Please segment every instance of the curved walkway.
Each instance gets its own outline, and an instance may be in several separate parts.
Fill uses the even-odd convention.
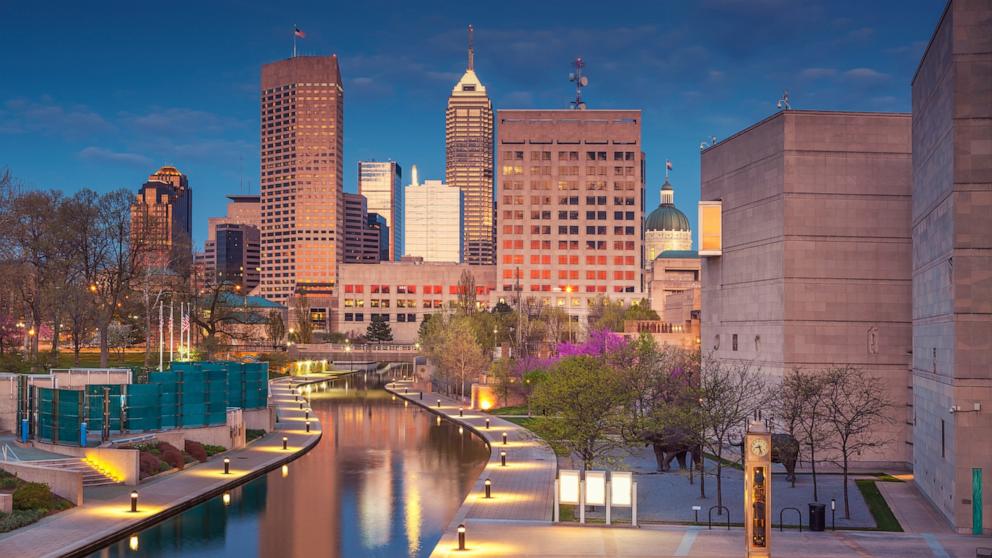
[[[473,522],[525,522],[552,525],[553,488],[557,470],[557,458],[548,444],[523,427],[495,416],[466,409],[460,417],[459,410],[465,403],[434,393],[424,393],[421,400],[420,391],[413,390],[409,381],[397,381],[387,385],[387,390],[450,420],[471,429],[486,440],[491,449],[490,459],[472,490],[465,499],[431,556],[446,556],[453,547],[457,526],[463,522],[470,530]],[[486,478],[492,481],[492,499],[484,498],[484,485]],[[507,458],[507,466],[501,466],[501,454],[505,450]],[[508,438],[505,446],[502,441],[504,432]],[[488,430],[485,423],[487,418],[491,421]]]
[[[265,473],[300,456],[316,444],[321,436],[321,427],[316,418],[311,418],[311,431],[305,432],[304,414],[291,391],[293,384],[289,378],[269,381],[270,403],[276,407],[279,419],[274,432],[254,441],[243,449],[225,452],[221,455],[231,459],[230,475],[223,475],[223,459],[217,456],[204,463],[187,466],[184,470],[152,479],[135,487],[121,486],[99,487],[87,492],[84,506],[56,514],[30,526],[0,536],[0,556],[18,557],[83,556],[114,540],[127,536],[180,511],[220,494],[226,490]],[[130,513],[130,491],[135,488],[139,491],[139,508],[137,513]],[[322,382],[323,378],[299,378],[303,383]],[[282,450],[282,436],[288,438],[288,450]]]

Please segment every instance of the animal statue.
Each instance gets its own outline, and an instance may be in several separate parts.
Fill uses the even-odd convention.
[[[670,427],[646,437],[645,441],[653,447],[659,472],[670,472],[672,460],[677,460],[680,469],[686,469],[688,454],[691,454],[694,466],[698,469],[702,467],[702,449],[698,445],[694,447],[689,441],[691,439],[687,432],[680,428]],[[787,472],[786,479],[790,482],[794,483],[796,479],[795,470],[799,454],[799,443],[793,436],[784,433],[772,434],[772,449],[771,458],[772,462],[782,464]]]
[[[772,444],[771,459],[772,463],[779,463],[783,465],[787,472],[786,479],[794,485],[796,479],[795,470],[799,455],[799,451],[800,447],[798,442],[792,435],[784,433],[772,434]]]

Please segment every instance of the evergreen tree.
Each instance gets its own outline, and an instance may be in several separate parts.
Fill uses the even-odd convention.
[[[389,323],[383,320],[372,320],[367,327],[366,337],[369,342],[377,342],[377,343],[393,341],[393,336],[390,325]]]

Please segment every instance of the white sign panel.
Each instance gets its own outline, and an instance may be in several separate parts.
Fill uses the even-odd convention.
[[[559,502],[562,504],[579,505],[579,500],[580,472],[577,470],[561,470],[559,473]]]
[[[606,471],[587,471],[585,478],[586,497],[584,502],[588,505],[601,506],[606,506]]]
[[[620,507],[631,507],[632,485],[633,481],[631,472],[611,472],[611,502],[613,506]]]

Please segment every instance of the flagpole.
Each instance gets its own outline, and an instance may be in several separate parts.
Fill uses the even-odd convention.
[[[164,324],[163,322],[164,300],[160,300],[159,317],[159,368],[160,373],[163,369],[164,337]]]
[[[293,42],[293,57],[294,59],[297,55],[297,44],[296,38],[297,40],[297,35],[296,30],[297,28],[294,23]]]

